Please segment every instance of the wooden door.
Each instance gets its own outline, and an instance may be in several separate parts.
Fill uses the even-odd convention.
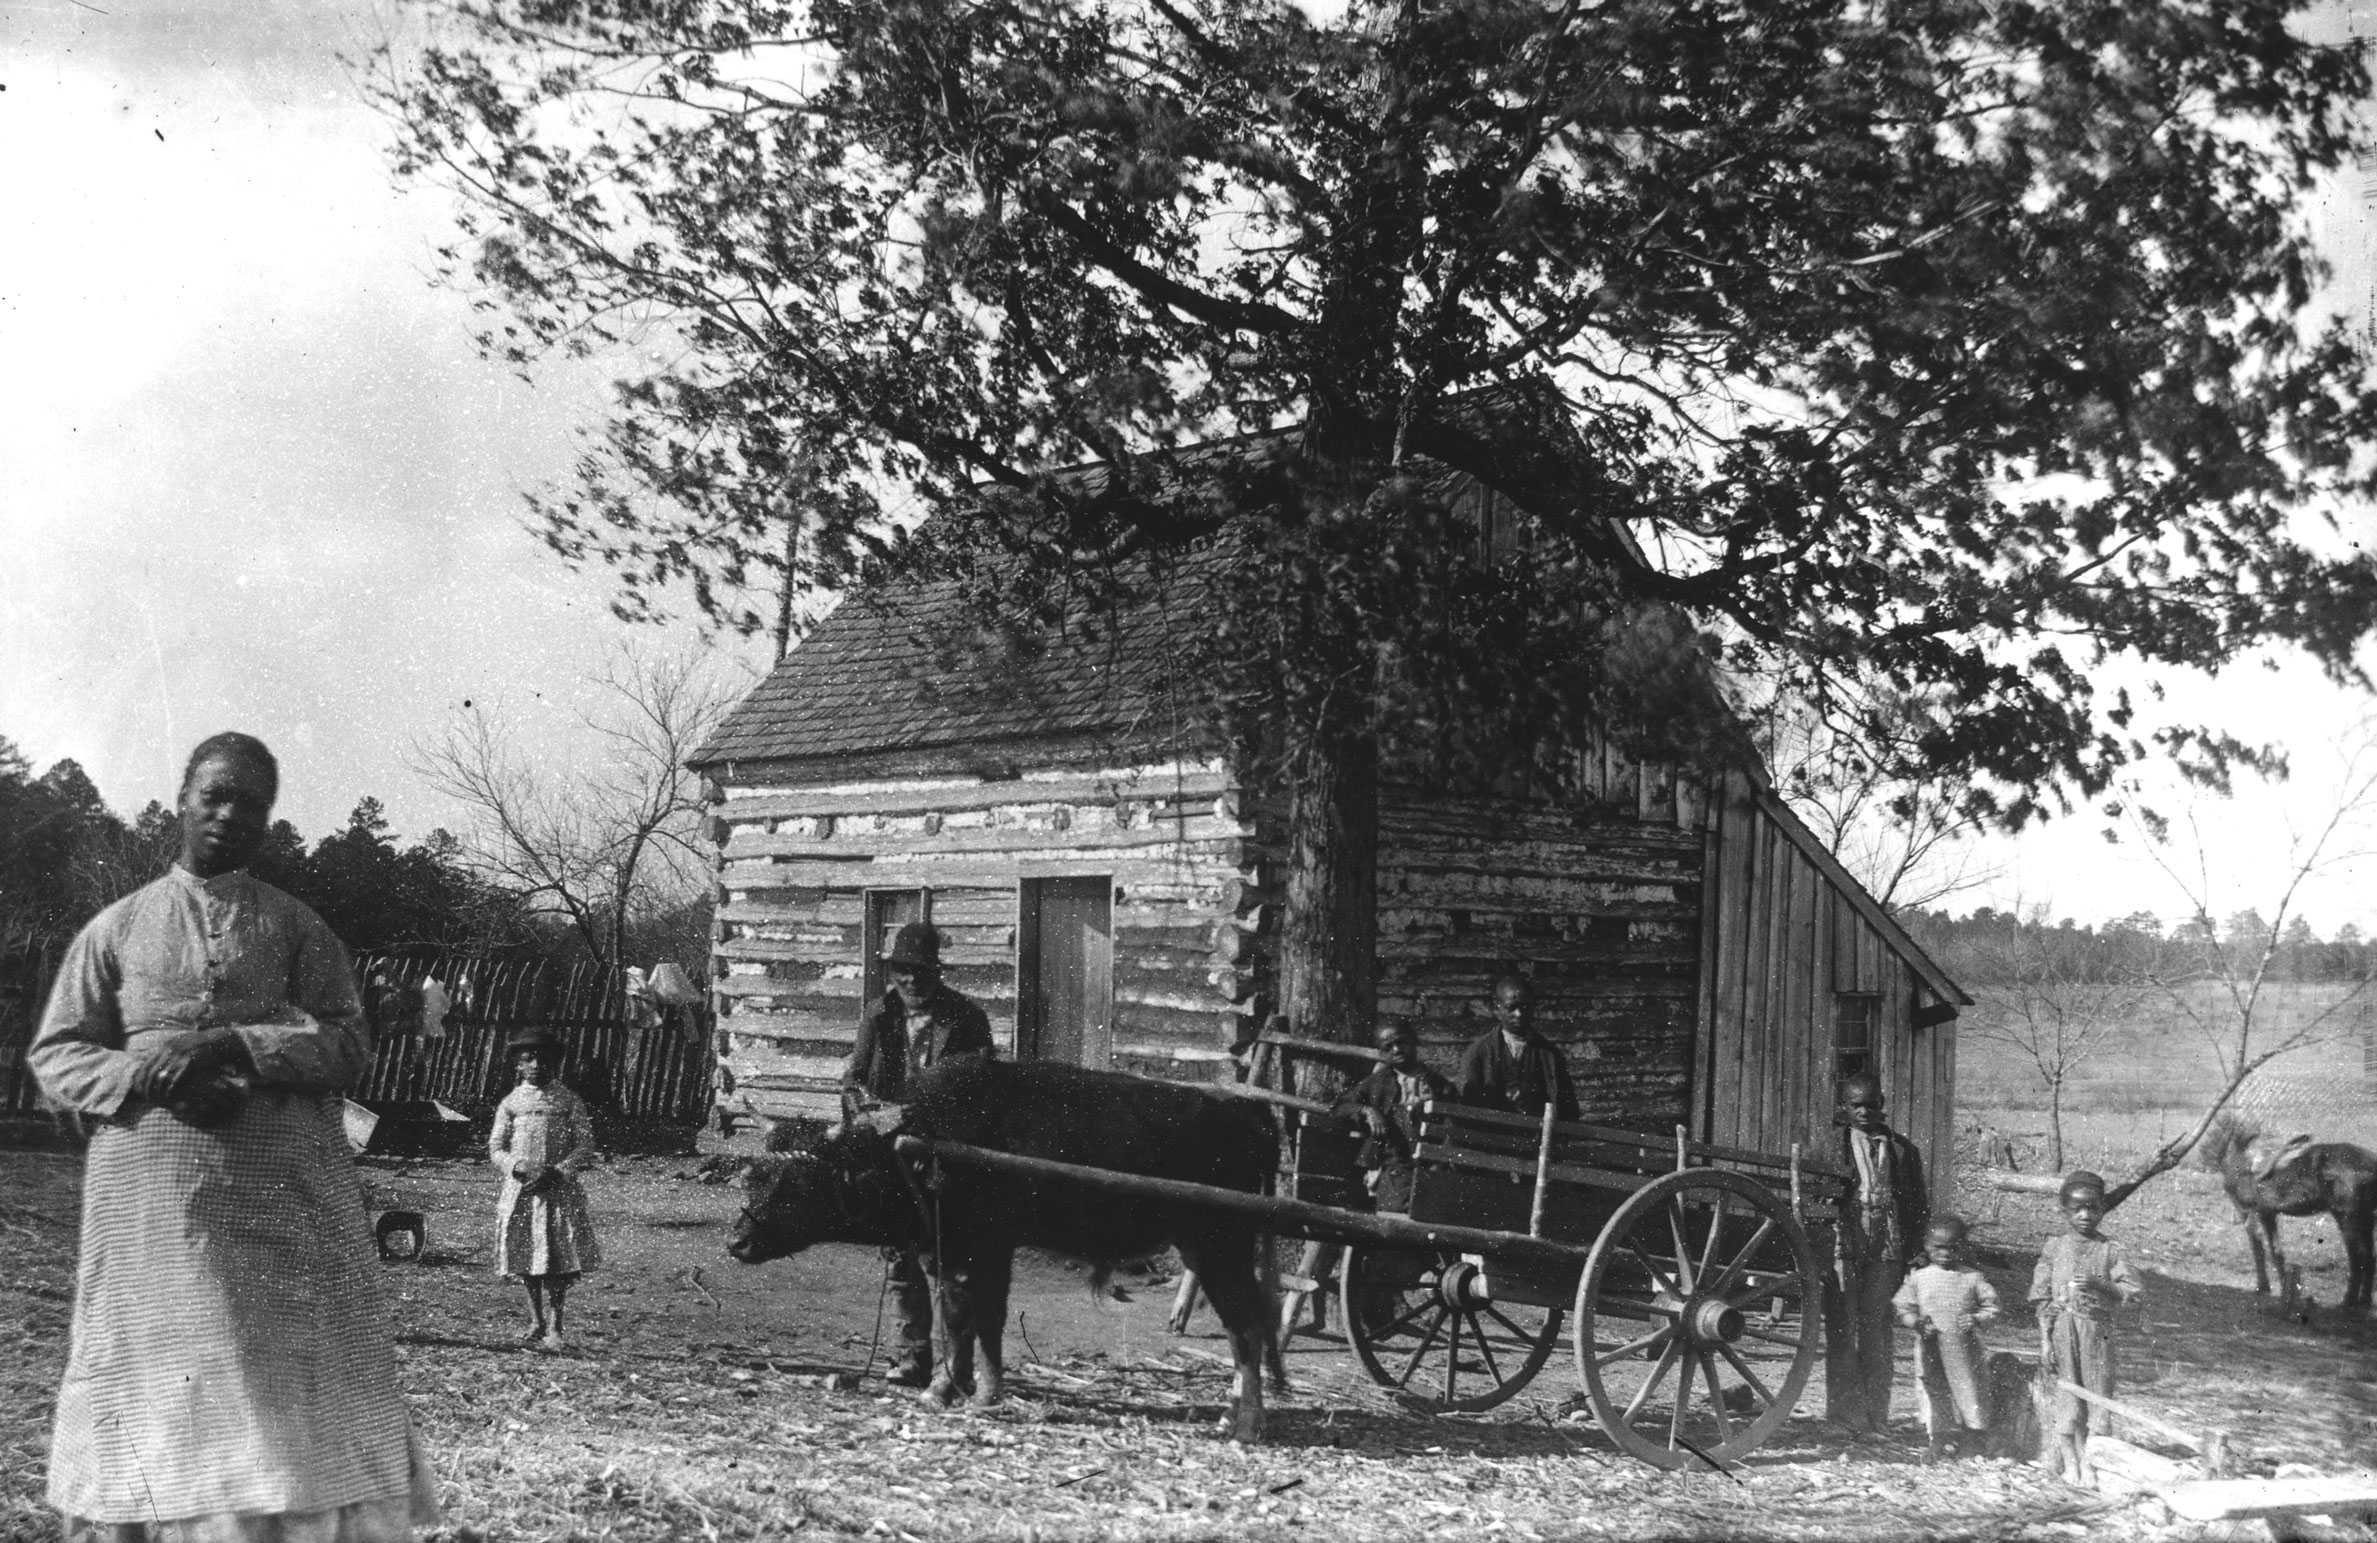
[[[1112,883],[1107,876],[1027,879],[1019,886],[1017,1057],[1063,1061],[1101,1069],[1110,1067],[1112,1052]]]

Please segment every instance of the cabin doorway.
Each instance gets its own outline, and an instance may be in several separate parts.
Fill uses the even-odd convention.
[[[1025,879],[1020,883],[1017,943],[1017,1058],[1040,1059],[1108,1069],[1112,1055],[1112,880],[1106,876]]]

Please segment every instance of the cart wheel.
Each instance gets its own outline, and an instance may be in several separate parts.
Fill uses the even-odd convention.
[[[1373,1379],[1431,1412],[1486,1410],[1503,1402],[1523,1389],[1552,1355],[1564,1315],[1561,1309],[1488,1300],[1480,1268],[1460,1255],[1431,1249],[1349,1248],[1339,1268],[1343,1320],[1358,1357]]]
[[[1700,1460],[1719,1466],[1754,1450],[1792,1411],[1813,1369],[1818,1347],[1819,1266],[1812,1246],[1785,1202],[1744,1174],[1703,1168],[1662,1175],[1623,1201],[1594,1243],[1578,1287],[1574,1343],[1585,1394],[1603,1431],[1626,1452],[1663,1468],[1679,1468]]]

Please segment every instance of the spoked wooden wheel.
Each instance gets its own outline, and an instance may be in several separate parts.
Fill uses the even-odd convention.
[[[1340,1268],[1343,1320],[1360,1361],[1373,1379],[1430,1411],[1478,1411],[1499,1405],[1522,1389],[1553,1354],[1564,1314],[1561,1309],[1490,1300],[1482,1268],[1458,1254],[1434,1250],[1349,1248]]]
[[[1593,1245],[1578,1287],[1575,1339],[1578,1366],[1590,1406],[1603,1431],[1624,1451],[1663,1468],[1680,1468],[1703,1459],[1720,1464],[1750,1453],[1790,1415],[1813,1369],[1818,1349],[1819,1277],[1815,1251],[1785,1202],[1745,1175],[1706,1168],[1662,1175],[1621,1204]]]

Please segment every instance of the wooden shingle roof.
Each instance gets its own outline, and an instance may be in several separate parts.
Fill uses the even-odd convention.
[[[997,742],[1058,738],[1111,740],[1117,746],[1177,745],[1207,737],[1194,721],[1187,692],[1171,673],[1182,664],[1169,610],[1186,599],[1176,591],[1112,611],[1076,607],[1058,633],[1025,647],[988,635],[974,625],[955,581],[897,581],[837,607],[733,710],[688,764],[702,769],[730,762],[803,762],[896,750],[910,752]]]

